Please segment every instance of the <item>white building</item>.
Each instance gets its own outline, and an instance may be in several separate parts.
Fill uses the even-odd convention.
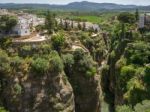
[[[6,9],[0,9],[0,15],[7,15],[8,14],[8,10]]]
[[[13,28],[13,32],[17,35],[22,36],[26,36],[31,34],[30,29],[30,27],[27,19],[20,17],[18,17],[18,24]]]
[[[139,28],[142,28],[146,26],[147,24],[149,27],[150,23],[150,14],[149,13],[145,13],[145,14],[140,15],[139,20]]]
[[[27,36],[31,34],[31,32],[35,31],[35,27],[38,25],[41,25],[45,23],[45,19],[43,18],[39,18],[35,15],[29,14],[21,14],[23,15],[19,15],[18,18],[18,23],[13,29],[13,33],[17,34],[15,35],[23,36]]]
[[[143,28],[145,26],[144,22],[145,24],[145,16],[144,15],[140,15],[139,20],[139,28]]]

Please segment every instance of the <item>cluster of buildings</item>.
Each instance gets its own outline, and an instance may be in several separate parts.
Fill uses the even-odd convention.
[[[13,28],[13,33],[20,36],[25,36],[30,35],[34,30],[35,32],[35,27],[38,25],[43,25],[45,23],[45,19],[43,18],[39,18],[35,15],[29,14],[23,13],[25,14],[20,14],[16,17],[18,17],[18,21],[17,25]]]
[[[17,24],[12,30],[12,34],[19,36],[27,36],[31,34],[31,33],[35,31],[35,27],[38,25],[43,25],[45,22],[45,18],[40,18],[33,14],[30,14],[22,12],[23,11],[17,12],[11,12],[6,9],[0,9],[0,16],[5,15],[7,15],[16,16],[17,18],[18,23]]]
[[[6,9],[4,9],[0,8],[0,17],[1,15],[5,15],[9,14],[8,10]]]
[[[150,13],[144,13],[146,14],[141,14],[139,18],[139,28],[144,28],[145,26],[149,26],[150,28]]]
[[[37,17],[37,15],[25,13],[22,11],[16,11],[18,12],[13,11],[15,12],[11,11],[11,12],[6,9],[0,9],[0,16],[5,15],[12,15],[17,17],[18,21],[17,25],[13,28],[11,33],[14,35],[21,36],[27,36],[31,34],[31,33],[35,31],[35,27],[39,25],[43,25],[45,22],[45,18],[41,18]],[[65,26],[66,23],[66,21],[69,27],[78,28],[80,23],[81,27],[83,27],[84,25],[85,29],[85,30],[89,30],[93,29],[95,31],[100,31],[100,28],[98,24],[94,24],[90,22],[81,22],[69,20],[66,20],[57,18],[56,21],[57,19],[58,24],[63,23],[61,24]]]

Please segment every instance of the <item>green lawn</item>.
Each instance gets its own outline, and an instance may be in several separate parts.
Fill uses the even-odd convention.
[[[62,17],[72,19],[77,19],[86,20],[93,23],[99,23],[106,22],[110,21],[112,17],[116,15],[116,13],[104,13],[102,14],[98,15],[100,16],[86,15],[78,15],[80,16],[68,15]]]
[[[103,21],[104,20],[100,17],[96,16],[72,16],[69,18],[74,19],[80,18],[82,20],[86,20],[93,23],[99,23]]]

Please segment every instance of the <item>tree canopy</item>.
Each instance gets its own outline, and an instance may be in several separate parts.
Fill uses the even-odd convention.
[[[124,13],[120,13],[118,17],[118,20],[123,23],[127,23],[131,24],[135,23],[136,19],[134,14],[127,12],[122,12]]]
[[[51,34],[52,34],[56,26],[56,24],[55,15],[48,11],[46,15],[45,26],[45,27],[50,35]]]
[[[0,31],[3,33],[7,33],[11,31],[13,27],[17,24],[17,18],[13,16],[5,15],[4,15],[0,17]]]

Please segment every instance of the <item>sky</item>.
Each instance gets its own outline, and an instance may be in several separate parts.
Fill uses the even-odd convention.
[[[0,3],[39,3],[54,4],[67,4],[71,2],[82,1],[84,0],[0,0]],[[127,4],[142,5],[150,5],[150,0],[87,0],[91,2],[104,3],[104,2],[107,3],[112,3],[123,4]]]

